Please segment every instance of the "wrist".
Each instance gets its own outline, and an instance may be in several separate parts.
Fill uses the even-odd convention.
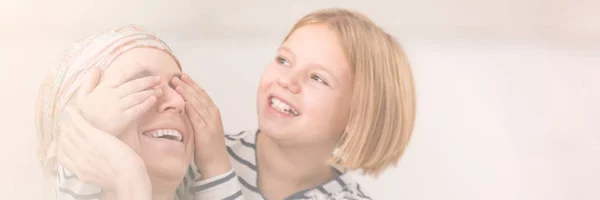
[[[134,172],[127,175],[120,176],[117,182],[116,191],[118,200],[151,200],[151,188],[152,188],[151,184],[150,179],[145,169],[143,171],[139,170],[133,171]]]
[[[116,159],[111,159],[111,162],[114,163],[112,167],[113,171],[119,178],[122,173],[125,177],[126,176],[137,173],[142,172],[146,173],[146,168],[143,159],[132,149],[128,147],[125,147],[120,156],[115,158]]]
[[[201,169],[198,170],[200,170],[201,180],[211,179],[212,178],[226,173],[230,171],[231,170],[231,166],[229,165],[223,165],[221,166],[215,165],[213,166]]]
[[[198,160],[196,161],[196,165],[200,171],[201,179],[204,180],[212,178],[216,176],[224,174],[228,172],[232,169],[231,164],[227,155],[218,156],[215,158],[210,159]]]
[[[129,162],[125,162],[125,160],[122,161],[122,165],[114,169],[114,174],[116,181],[117,190],[123,186],[127,188],[130,184],[139,182],[140,184],[145,183],[143,184],[149,183],[149,177],[145,166],[142,162],[138,162],[137,159],[133,159]]]

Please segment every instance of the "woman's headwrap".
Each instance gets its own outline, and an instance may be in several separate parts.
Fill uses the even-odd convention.
[[[57,149],[56,144],[59,132],[59,125],[63,111],[70,101],[81,85],[86,73],[91,69],[97,67],[102,72],[120,55],[131,49],[142,47],[159,49],[171,55],[180,68],[180,62],[173,54],[171,49],[161,40],[152,33],[147,32],[133,25],[118,28],[107,32],[91,35],[79,41],[70,49],[64,52],[56,67],[51,69],[42,83],[36,103],[36,126],[38,132],[39,146],[38,152],[44,173],[57,174],[59,167],[56,162]]]

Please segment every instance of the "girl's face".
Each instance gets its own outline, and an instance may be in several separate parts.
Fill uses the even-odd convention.
[[[266,68],[261,78],[257,97],[259,125],[261,132],[278,142],[290,145],[325,145],[333,147],[340,138],[348,122],[351,104],[352,88],[352,76],[349,64],[334,32],[329,29],[327,25],[321,24],[303,26],[294,31],[278,50],[274,59]]]

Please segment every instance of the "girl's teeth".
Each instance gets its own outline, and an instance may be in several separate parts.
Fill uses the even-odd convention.
[[[278,99],[274,98],[271,98],[271,106],[277,110],[281,112],[283,112],[289,114],[293,116],[297,116],[298,115],[296,111],[291,108],[290,106],[283,102]]]

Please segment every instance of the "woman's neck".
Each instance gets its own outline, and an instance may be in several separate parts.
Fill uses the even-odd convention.
[[[146,187],[146,189],[134,190],[136,189],[128,190],[124,190],[120,192],[126,192],[123,194],[118,194],[114,192],[110,191],[103,191],[100,200],[113,200],[128,199],[131,197],[140,197],[147,198],[151,197],[152,200],[175,200],[175,194],[177,185],[173,186],[168,186],[164,184],[157,184],[160,183],[165,183],[158,180],[151,180],[151,188]],[[136,184],[135,182],[130,184]]]
[[[150,174],[150,179],[152,186],[152,200],[174,200],[175,198],[175,193],[178,187],[182,180],[183,179],[177,179],[173,178],[170,176],[165,176],[163,173],[163,176],[162,176],[149,172]]]
[[[153,191],[151,198],[153,200],[174,200],[175,198],[175,191],[174,191],[170,193],[164,193],[160,192],[156,193]],[[110,192],[106,191],[102,193],[101,200],[120,200],[117,194],[113,192]],[[142,195],[140,196],[144,196],[146,195]]]
[[[174,200],[175,198],[175,192],[171,192],[173,193],[154,193],[151,195],[152,199],[153,200]],[[117,194],[113,192],[109,192],[107,191],[102,193],[101,200],[120,200]]]
[[[259,185],[264,195],[270,199],[282,199],[299,191],[315,187],[334,179],[337,175],[336,171],[331,167],[324,164],[329,157],[334,144],[329,147],[325,145],[321,146],[301,147],[293,147],[280,145],[263,134],[259,134],[257,141],[257,157],[259,176]]]

